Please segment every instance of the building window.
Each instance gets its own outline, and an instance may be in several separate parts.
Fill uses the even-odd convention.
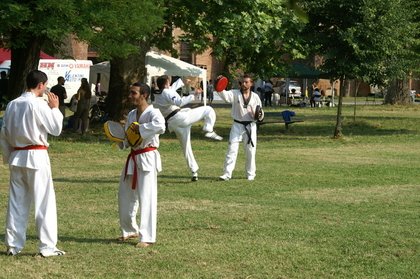
[[[180,60],[191,64],[192,62],[192,55],[190,45],[190,43],[185,41],[181,41],[180,44]]]

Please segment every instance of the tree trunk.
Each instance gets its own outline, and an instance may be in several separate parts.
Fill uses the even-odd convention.
[[[12,62],[10,71],[9,84],[9,89],[7,98],[11,100],[21,95],[26,88],[26,77],[29,72],[33,70],[37,69],[39,61],[41,47],[42,43],[38,39],[34,38],[23,48],[11,48],[11,60]]]
[[[343,97],[349,97],[351,94],[351,82],[353,81],[349,80],[345,80],[344,83],[345,83],[345,87],[344,87],[343,91],[339,91],[341,96],[341,92],[344,92]]]
[[[362,82],[359,80],[355,80],[355,90],[356,88],[354,95],[354,109],[353,122],[356,122],[356,114],[357,102],[357,98],[359,89]]]
[[[131,84],[138,81],[143,82],[146,76],[145,61],[145,56],[149,48],[145,46],[142,46],[139,51],[141,53],[133,54],[126,58],[115,58],[110,61],[111,69],[110,74],[109,91],[106,100],[106,110],[109,114],[111,119],[118,121],[124,119],[132,107],[128,100],[128,92]]]
[[[409,83],[408,80],[406,80],[394,79],[389,86],[386,94],[384,99],[384,103],[393,105],[398,104],[406,104],[410,103],[409,87]]]
[[[342,131],[342,112],[343,94],[340,92],[344,92],[344,86],[345,88],[344,80],[345,82],[344,78],[340,78],[340,84],[341,88],[340,89],[339,102],[337,108],[336,127],[335,126],[334,136],[332,136],[336,139],[340,138],[343,136]]]

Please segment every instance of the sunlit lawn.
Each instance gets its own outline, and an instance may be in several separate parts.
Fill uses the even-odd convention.
[[[178,142],[172,133],[161,136],[160,150],[164,171],[159,175],[158,242],[151,248],[141,250],[134,248],[135,241],[121,244],[113,240],[119,236],[117,205],[117,193],[119,176],[127,155],[127,151],[119,151],[106,140],[99,124],[95,125],[89,135],[83,137],[68,131],[58,138],[51,138],[50,154],[57,197],[59,225],[59,247],[68,252],[66,256],[47,259],[35,257],[38,245],[32,215],[29,224],[27,244],[22,254],[14,258],[0,253],[0,278],[418,278],[420,271],[420,182],[420,106],[394,107],[378,105],[357,107],[355,120],[353,106],[346,106],[344,110],[344,139],[332,140],[336,116],[336,108],[292,108],[304,122],[293,124],[287,132],[283,124],[269,124],[262,126],[259,132],[257,152],[257,176],[255,181],[249,183],[244,174],[244,156],[241,148],[233,179],[225,183],[217,180],[222,171],[231,121],[228,107],[216,107],[218,118],[216,131],[224,136],[223,142],[208,141],[201,133],[201,123],[193,127],[193,150],[200,166],[199,182],[192,182]],[[2,165],[0,175],[0,224],[4,227],[8,193],[8,165]],[[272,107],[265,111],[279,111],[287,108]],[[4,231],[0,232],[0,242],[4,242]]]

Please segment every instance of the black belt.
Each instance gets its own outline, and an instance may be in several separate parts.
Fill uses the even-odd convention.
[[[166,118],[165,116],[165,121],[167,122],[170,118],[177,114],[180,110],[181,109],[176,109],[170,113]]]
[[[239,123],[243,125],[244,125],[245,130],[248,137],[248,141],[247,144],[251,144],[253,148],[254,146],[254,144],[251,137],[251,130],[252,132],[251,127],[248,131],[247,126],[248,126],[252,123],[256,121],[243,121],[235,120],[234,118],[234,122]]]
[[[180,109],[176,109],[170,113],[166,118],[165,116],[165,123],[166,131],[170,131],[168,129],[168,120],[175,115],[180,111]]]

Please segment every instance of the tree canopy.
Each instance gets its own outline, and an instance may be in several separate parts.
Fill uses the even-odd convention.
[[[261,76],[269,76],[284,69],[286,63],[290,58],[303,57],[305,53],[299,34],[303,24],[291,9],[287,8],[284,0],[251,0],[233,1],[211,0],[185,1],[178,0],[174,1],[166,1],[169,12],[165,18],[169,28],[173,26],[181,28],[185,33],[181,39],[189,41],[193,49],[200,52],[208,48],[212,48],[212,54],[233,70],[238,69],[248,72],[252,72]]]
[[[73,35],[82,41],[88,42],[92,46],[105,58],[118,57],[126,57],[129,53],[137,52],[140,41],[160,27],[163,21],[162,17],[165,10],[160,0],[134,0],[130,1],[116,0],[111,1],[101,0],[92,0],[88,1],[76,0],[57,1],[53,0],[34,0],[22,1],[2,0],[0,4],[0,32],[4,44],[12,50],[12,63],[10,80],[11,86],[10,98],[18,96],[23,89],[24,76],[32,69],[36,69],[40,49],[52,49],[56,51],[60,49],[64,38]]]
[[[412,60],[414,53],[416,25],[413,19],[413,10],[408,1],[398,0],[356,0],[352,1],[338,0],[333,1],[327,0],[305,0],[302,2],[308,14],[309,23],[306,27],[305,32],[308,41],[312,41],[312,52],[321,55],[324,60],[321,68],[335,78],[355,78],[363,80],[369,83],[382,85],[391,77],[403,77],[418,64]]]
[[[416,30],[415,23],[413,23],[413,13],[408,1],[399,0],[355,0],[351,1],[343,0],[305,0],[301,2],[308,14],[309,22],[305,29],[304,34],[308,41],[312,42],[311,53],[320,55],[324,60],[320,68],[334,79],[340,79],[342,86],[345,79],[358,79],[373,84],[382,85],[391,79],[406,77],[414,66],[412,58],[415,44],[414,38]],[[334,137],[341,137],[341,108],[343,94],[340,93],[337,117],[337,123]]]
[[[21,92],[23,78],[30,69],[36,68],[40,48],[59,50],[65,37],[72,34],[98,51],[102,58],[112,60],[111,95],[118,95],[131,80],[143,78],[144,54],[151,46],[170,51],[176,56],[173,46],[178,40],[185,40],[189,42],[193,50],[199,53],[211,47],[213,56],[226,63],[226,72],[234,73],[238,69],[268,78],[275,73],[286,72],[286,67],[293,59],[306,57],[312,54],[317,54],[323,57],[322,71],[334,78],[358,78],[372,84],[382,84],[391,78],[401,77],[419,68],[419,15],[415,0],[333,0],[196,0],[192,1],[178,0],[134,0],[130,1],[116,0],[67,0],[63,1],[45,0],[20,1],[4,0],[0,2],[0,38],[7,47],[12,49],[11,87],[13,98]],[[174,38],[171,31],[175,28],[181,28],[185,33],[179,38]],[[120,96],[116,101],[121,102]]]

